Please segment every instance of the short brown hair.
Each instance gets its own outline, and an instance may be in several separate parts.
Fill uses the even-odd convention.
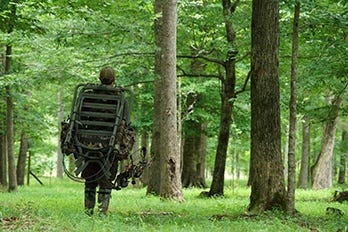
[[[102,84],[106,84],[107,85],[112,84],[115,80],[115,72],[113,68],[111,67],[105,67],[101,69],[100,73],[99,78]]]

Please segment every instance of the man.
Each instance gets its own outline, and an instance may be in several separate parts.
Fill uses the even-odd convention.
[[[102,216],[106,215],[109,206],[109,202],[111,197],[111,193],[113,186],[112,182],[115,178],[117,173],[118,160],[114,157],[112,157],[111,161],[111,166],[110,171],[111,175],[108,179],[101,171],[101,166],[97,163],[89,163],[87,167],[82,171],[82,176],[85,180],[84,199],[85,208],[85,212],[89,215],[93,215],[93,211],[95,206],[96,200],[96,190],[99,185],[98,196],[97,200],[98,204],[99,215]],[[115,72],[113,68],[109,67],[103,67],[100,72],[99,79],[102,86],[103,84],[106,88],[113,88],[115,83]],[[123,110],[122,120],[121,124],[128,127],[129,121],[129,111],[127,102],[125,102],[124,111]]]

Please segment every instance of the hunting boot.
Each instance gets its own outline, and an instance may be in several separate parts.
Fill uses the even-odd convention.
[[[85,209],[85,213],[90,216],[94,215],[93,214],[93,211],[95,206],[96,198],[96,188],[85,188],[85,195],[84,199]]]
[[[111,189],[99,189],[98,194],[98,204],[99,216],[101,216],[102,217],[106,215],[109,205],[109,203],[111,196]]]

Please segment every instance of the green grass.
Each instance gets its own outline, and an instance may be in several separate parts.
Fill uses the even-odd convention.
[[[296,208],[300,213],[296,216],[288,216],[279,212],[268,212],[262,215],[249,217],[244,214],[249,203],[250,189],[245,187],[245,183],[234,183],[234,188],[226,186],[224,198],[206,199],[198,197],[202,189],[188,189],[183,191],[185,202],[181,203],[165,200],[152,196],[146,196],[146,189],[136,189],[131,186],[125,189],[113,192],[108,216],[102,219],[97,216],[89,217],[83,213],[83,184],[76,183],[69,180],[61,180],[51,179],[43,186],[33,183],[29,186],[20,187],[17,193],[0,192],[0,231],[137,231],[192,231],[196,232],[207,231],[244,231],[331,231],[348,231],[348,202],[342,203],[331,202],[333,190],[296,190]],[[326,207],[335,207],[346,213],[342,216],[332,215],[326,215]]]

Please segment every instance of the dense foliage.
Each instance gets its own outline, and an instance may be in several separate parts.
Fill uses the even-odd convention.
[[[118,84],[132,89],[134,94],[132,98],[132,113],[133,123],[139,133],[143,131],[151,132],[152,124],[154,44],[153,40],[153,1],[98,1],[50,0],[40,1],[26,0],[17,5],[17,18],[14,25],[14,31],[9,34],[7,21],[13,1],[7,0],[0,3],[0,56],[4,58],[5,44],[12,44],[12,71],[6,75],[0,63],[1,110],[0,121],[4,121],[5,97],[3,87],[11,85],[13,98],[15,102],[15,140],[18,147],[20,133],[23,129],[29,133],[33,167],[38,172],[44,173],[53,168],[55,160],[58,131],[58,92],[62,91],[65,117],[68,117],[73,88],[79,82],[96,82],[99,69],[106,64],[116,68]],[[208,168],[212,168],[219,122],[219,92],[221,86],[218,77],[222,68],[213,60],[224,60],[225,50],[232,49],[224,41],[224,32],[221,2],[216,0],[202,1],[181,0],[179,4],[178,37],[178,74],[181,87],[181,96],[183,120],[207,121],[209,141],[208,152]],[[327,119],[328,106],[327,98],[341,92],[348,82],[347,69],[348,54],[347,50],[348,8],[346,1],[333,0],[317,1],[305,0],[302,4],[302,12],[300,18],[300,44],[298,85],[299,93],[299,119],[306,114],[310,115],[313,123],[312,138],[312,156],[319,152],[322,123]],[[235,99],[230,151],[228,165],[232,166],[228,170],[238,167],[246,176],[248,171],[250,110],[249,92],[245,91],[238,95]],[[291,52],[291,40],[293,1],[281,1],[280,68],[283,135],[284,145],[286,140]],[[242,89],[249,69],[251,1],[241,1],[233,17],[237,38],[238,55],[237,60],[237,90]],[[191,73],[191,59],[196,56],[203,56],[204,73]],[[337,134],[348,128],[347,118],[348,108],[346,100],[340,112],[340,122]],[[186,115],[185,100],[191,94],[199,94],[200,99],[194,107],[194,111]],[[336,156],[345,151],[336,148]],[[340,135],[336,137],[339,145]]]

